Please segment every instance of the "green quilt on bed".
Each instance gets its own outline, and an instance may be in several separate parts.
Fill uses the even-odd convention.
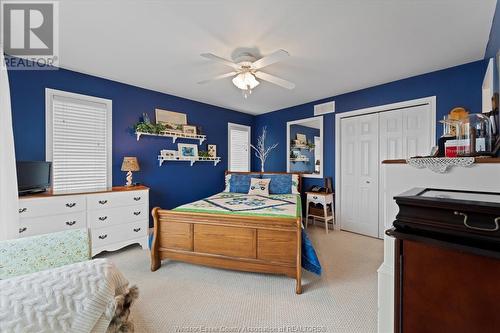
[[[285,218],[296,218],[301,216],[301,203],[300,195],[294,194],[285,194],[264,196],[260,195],[251,195],[238,193],[222,192],[211,197],[177,207],[173,211],[186,212],[191,212],[235,215],[256,216],[278,217]]]

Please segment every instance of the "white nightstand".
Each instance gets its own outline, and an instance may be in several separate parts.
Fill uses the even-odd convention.
[[[326,233],[328,233],[328,225],[330,220],[332,224],[332,228],[334,228],[335,221],[334,218],[334,198],[333,193],[310,192],[306,192],[307,197],[306,202],[306,215],[305,228],[307,228],[309,221],[309,217],[313,217],[313,225],[316,218],[324,220]],[[324,214],[321,216],[309,214],[309,203],[320,204],[324,207],[323,208]],[[328,205],[331,205],[332,209],[332,215],[328,217],[327,208]]]

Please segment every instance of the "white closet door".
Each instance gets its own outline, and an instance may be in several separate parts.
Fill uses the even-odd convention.
[[[431,131],[433,127],[431,119],[431,109],[430,105],[422,105],[419,106],[407,108],[402,112],[403,135],[402,139],[403,145],[403,156],[398,158],[406,158],[416,156],[424,156],[429,155],[433,144],[431,141]]]
[[[350,118],[342,119],[341,124],[342,145],[341,150],[342,185],[341,198],[341,217],[342,229],[371,236],[378,237],[378,203],[379,143],[379,117],[377,113]]]
[[[400,159],[404,157],[403,149],[403,112],[400,110],[381,112],[379,116],[380,132],[380,160],[391,159]]]
[[[424,156],[429,154],[434,141],[431,142],[431,133],[434,126],[432,119],[433,115],[431,111],[431,107],[429,104],[391,111],[381,112],[379,117],[380,129],[380,162],[387,159],[404,159],[414,156]],[[385,230],[391,225],[393,221],[384,221],[385,216],[392,216],[387,210],[393,208],[392,202],[386,202],[388,196],[385,189],[381,186],[379,192],[379,237],[383,238]],[[385,184],[385,173],[380,173],[380,183]]]

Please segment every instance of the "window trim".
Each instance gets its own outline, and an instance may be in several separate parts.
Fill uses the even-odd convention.
[[[251,131],[251,126],[250,126],[239,124],[228,122],[228,153],[227,170],[231,172],[231,164],[230,166],[231,160],[231,129],[239,129],[243,130],[248,131],[248,170],[245,172],[250,172],[252,167],[251,162],[251,138],[252,140]]]
[[[53,162],[53,100],[55,96],[69,98],[78,99],[89,102],[105,104],[107,111],[106,115],[107,137],[107,163],[106,167],[107,175],[107,187],[112,188],[112,110],[112,100],[86,95],[68,92],[54,89],[46,88],[45,91],[45,137],[46,161]],[[53,177],[53,172],[50,176]],[[51,179],[51,185],[53,180]]]

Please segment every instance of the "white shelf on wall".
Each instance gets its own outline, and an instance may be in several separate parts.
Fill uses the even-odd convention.
[[[154,133],[139,132],[136,132],[137,141],[139,141],[140,137],[144,135],[146,136],[150,136],[167,137],[172,138],[173,143],[175,143],[178,138],[196,140],[198,140],[200,145],[206,140],[206,136],[205,135],[193,134],[184,133],[172,131],[164,131],[158,134]]]
[[[310,150],[314,150],[314,147],[312,147],[305,145],[292,145],[289,149],[296,150],[306,149],[312,151]]]
[[[191,167],[196,162],[213,162],[215,167],[221,160],[222,159],[219,157],[205,157],[187,158],[171,157],[167,157],[160,155],[158,156],[159,166],[160,166],[165,162],[167,161],[172,162],[178,161],[185,162],[190,162]]]
[[[309,162],[309,158],[307,157],[300,157],[296,158],[290,158],[290,162]]]

